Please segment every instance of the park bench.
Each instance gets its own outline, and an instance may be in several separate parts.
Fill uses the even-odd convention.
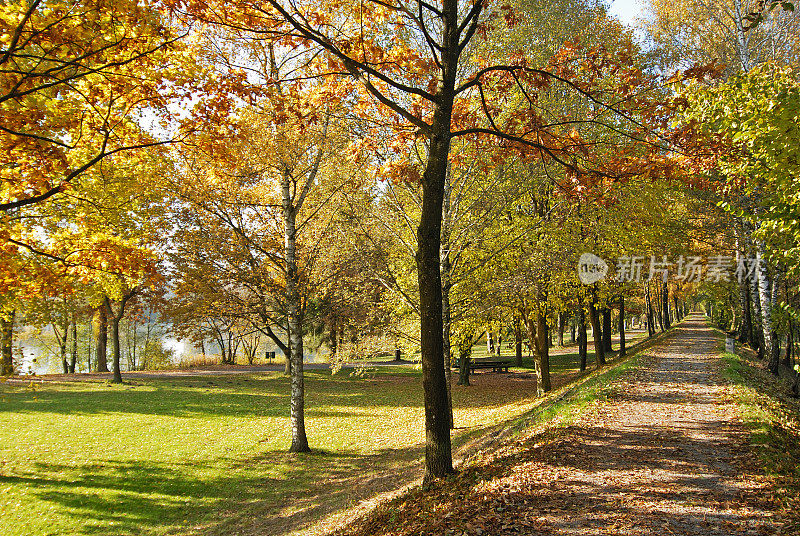
[[[471,359],[470,364],[470,373],[474,373],[476,369],[492,369],[493,372],[509,372],[509,368],[511,365],[511,360],[500,357],[495,358],[479,358]],[[454,360],[454,368],[459,368],[460,364],[458,360]]]

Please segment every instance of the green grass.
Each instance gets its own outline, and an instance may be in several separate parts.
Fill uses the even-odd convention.
[[[377,370],[362,377],[318,371],[307,372],[306,426],[313,454],[288,455],[288,380],[278,373],[139,380],[120,386],[103,383],[77,382],[0,385],[0,535],[138,534],[145,535],[188,534],[285,534],[361,499],[375,482],[399,481],[403,476],[419,476],[418,462],[424,442],[422,396],[419,372],[410,367]],[[499,382],[500,375],[480,374],[471,388],[454,388],[455,420],[461,430],[456,446],[489,427],[525,412],[537,402],[529,380]]]
[[[422,393],[419,371],[410,366],[375,369],[360,377],[345,370],[332,377],[328,371],[307,371],[306,425],[312,454],[289,455],[288,380],[280,372],[138,380],[119,386],[98,382],[49,382],[29,384],[0,384],[0,536],[93,534],[158,536],[192,534],[225,535],[306,533],[305,527],[366,497],[419,476],[424,443]],[[622,368],[615,366],[587,379],[581,389],[563,398],[564,388],[546,399],[555,403],[545,406],[535,395],[533,374],[503,375],[484,373],[473,375],[471,388],[453,387],[457,447],[480,437],[489,429],[517,430],[534,414],[539,418],[567,418],[607,387],[608,378]],[[552,354],[551,370],[555,375],[573,373],[578,368],[578,353]]]
[[[637,352],[621,359],[611,361],[609,366],[590,374],[572,385],[569,385],[550,395],[552,402],[543,404],[518,418],[511,426],[516,432],[520,432],[535,425],[545,423],[556,424],[551,421],[557,420],[558,427],[566,426],[570,424],[589,407],[608,399],[615,391],[615,380],[634,369],[638,366],[642,358],[646,356],[646,352]]]

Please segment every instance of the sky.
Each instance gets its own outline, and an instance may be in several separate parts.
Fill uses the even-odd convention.
[[[628,25],[632,25],[635,18],[642,15],[642,11],[645,5],[645,0],[613,0],[612,5],[610,9],[610,13],[618,18],[622,22]]]

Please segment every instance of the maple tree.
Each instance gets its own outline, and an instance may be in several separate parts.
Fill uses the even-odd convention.
[[[99,312],[98,324],[106,324],[111,329],[112,361],[115,381],[122,382],[120,373],[118,325],[124,314],[122,303],[130,299],[129,293],[161,284],[159,263],[164,201],[152,187],[152,180],[164,166],[162,155],[136,152],[116,155],[99,163],[82,177],[80,190],[71,190],[50,198],[47,203],[38,203],[16,209],[12,221],[16,235],[27,247],[9,257],[24,269],[24,274],[11,274],[6,281],[16,294],[41,303],[79,300]],[[65,310],[57,322],[57,337],[64,353],[68,315]],[[98,340],[96,365],[100,372],[105,368],[105,344]],[[105,337],[106,329],[97,329],[98,336]],[[76,304],[70,306],[70,312],[75,310]]]
[[[148,261],[136,245],[94,228],[98,216],[86,216],[91,203],[125,204],[133,190],[112,187],[105,198],[97,189],[103,185],[97,178],[113,166],[129,169],[137,157],[143,166],[157,158],[156,149],[183,135],[169,107],[192,95],[208,81],[198,69],[186,37],[189,29],[173,25],[159,3],[97,0],[44,2],[37,0],[6,2],[0,8],[0,292],[20,297],[63,294],[70,284],[90,284],[95,275],[135,269],[138,262],[146,272]]]
[[[133,117],[139,109],[163,105],[170,96],[165,83],[172,69],[164,68],[181,58],[176,44],[186,33],[175,33],[155,4],[145,5],[137,1],[100,0],[43,2],[42,0],[5,2],[0,11],[0,137],[1,173],[0,210],[5,212],[49,199],[104,158],[136,148],[157,145],[160,141],[137,127]]]

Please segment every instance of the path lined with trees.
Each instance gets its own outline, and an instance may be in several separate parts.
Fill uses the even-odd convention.
[[[0,11],[0,416],[15,435],[0,444],[0,477],[26,498],[12,503],[20,519],[42,520],[39,511],[63,499],[61,463],[74,481],[92,482],[104,474],[96,510],[121,485],[110,464],[176,473],[183,480],[170,495],[187,501],[217,490],[220,499],[192,507],[199,524],[229,510],[243,524],[241,507],[274,464],[251,474],[230,465],[225,441],[234,439],[239,457],[285,455],[273,482],[308,495],[319,477],[319,459],[332,453],[330,468],[374,478],[374,466],[348,465],[347,457],[392,446],[406,458],[413,447],[424,451],[423,488],[445,485],[456,477],[454,452],[475,408],[503,424],[591,369],[608,378],[632,346],[634,327],[651,337],[669,331],[691,310],[707,312],[711,323],[756,351],[776,385],[800,398],[800,158],[800,9],[779,0],[647,0],[648,16],[628,28],[610,14],[606,0],[203,0],[9,0]],[[698,347],[669,346],[650,374],[689,381],[689,392],[672,392],[671,383],[636,383],[604,409],[614,420],[599,436],[579,427],[571,441],[601,451],[637,445],[669,461],[655,418],[683,420],[675,447],[723,491],[733,486],[725,467],[701,467],[709,457],[696,442],[724,448],[727,419],[712,419],[710,400],[719,395],[705,335],[688,324],[680,337]],[[372,386],[335,375],[344,364],[388,358],[415,360],[419,367],[376,367],[392,391],[416,381],[403,398],[366,397],[350,409],[348,388]],[[527,383],[518,399],[497,401],[503,416],[479,393],[484,376],[475,363]],[[165,436],[140,446],[138,429],[156,430],[143,414],[174,434],[171,418],[208,416],[205,422],[164,451]],[[172,496],[148,501],[136,495],[126,519],[132,533],[152,524],[159,535],[185,516],[181,510],[147,523],[133,510],[163,510]],[[218,363],[225,369],[281,362],[281,374],[146,374],[178,363],[179,369]],[[48,443],[65,429],[53,414],[87,417],[56,445]],[[102,438],[109,459],[87,444],[87,430],[116,431]],[[540,514],[535,523],[569,527],[571,513]],[[215,464],[198,477],[192,457],[201,445]],[[375,407],[390,415],[385,435],[373,441]],[[226,417],[263,420],[232,436]],[[646,479],[615,468],[608,477],[633,485]],[[29,376],[57,371],[62,374],[39,384]],[[96,494],[89,486],[74,497],[77,505]],[[48,467],[47,493],[33,493]],[[319,407],[319,395],[330,388],[329,410]],[[618,523],[609,512],[586,523]],[[670,478],[683,478],[675,467],[657,468]],[[577,352],[558,353],[568,335]],[[335,374],[305,365],[312,357]],[[53,515],[71,520],[68,504]],[[656,473],[652,501],[663,490]],[[337,440],[324,427],[349,433]]]
[[[532,473],[538,488],[551,490],[546,500],[534,507],[550,527],[572,535],[645,534],[728,535],[740,532],[747,534],[779,534],[781,526],[772,516],[768,505],[759,499],[760,487],[749,475],[746,462],[751,454],[735,403],[726,395],[726,385],[720,376],[719,339],[700,316],[691,317],[648,357],[642,368],[616,385],[610,401],[568,429],[567,434],[547,449],[550,454]]]
[[[558,431],[535,429],[510,445],[500,445],[487,464],[467,469],[458,480],[433,491],[431,496],[417,496],[397,513],[385,529],[376,529],[387,520],[379,516],[345,534],[448,534],[521,534],[530,533],[582,535],[630,534],[645,535],[678,534],[682,535],[785,534],[781,521],[775,515],[772,493],[753,465],[753,452],[737,406],[720,374],[722,365],[719,335],[708,326],[707,318],[694,313],[641,357],[637,367],[620,377],[607,393],[608,399],[584,412],[572,423]],[[419,504],[446,504],[445,496],[455,501],[431,516],[430,512],[415,510]]]

